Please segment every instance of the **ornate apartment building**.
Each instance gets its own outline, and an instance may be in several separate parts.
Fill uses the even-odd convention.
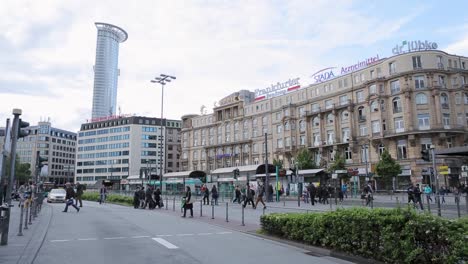
[[[268,161],[282,160],[285,168],[293,167],[295,157],[299,149],[306,148],[311,152],[317,165],[324,167],[333,162],[335,153],[339,152],[346,160],[347,167],[359,170],[362,182],[374,173],[374,167],[385,148],[402,165],[403,171],[396,180],[400,188],[410,182],[422,182],[432,164],[421,159],[421,150],[428,149],[432,144],[437,149],[466,145],[468,141],[468,58],[449,54],[442,51],[433,50],[406,53],[374,61],[359,69],[332,79],[281,93],[276,90],[286,88],[279,84],[265,92],[275,92],[277,96],[263,98],[253,92],[241,91],[224,98],[211,114],[183,116],[181,170],[202,170],[208,174],[217,168],[262,164],[265,160],[265,132],[267,136]],[[446,164],[451,168],[448,177],[440,177],[441,187],[459,181],[461,159],[435,159],[438,165]]]

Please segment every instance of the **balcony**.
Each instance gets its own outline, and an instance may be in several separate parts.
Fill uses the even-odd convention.
[[[396,113],[401,113],[402,111],[402,107],[394,107],[393,110],[394,115]]]
[[[449,104],[447,103],[442,103],[441,105],[443,109],[449,109]]]
[[[366,120],[366,116],[362,115],[358,117],[359,122],[365,122]]]

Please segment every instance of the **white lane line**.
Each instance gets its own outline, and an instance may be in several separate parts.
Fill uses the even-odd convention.
[[[96,238],[83,238],[79,239],[76,240],[80,241],[90,241],[99,240]]]
[[[130,238],[147,238],[151,236],[149,236],[133,236]]]
[[[155,236],[162,237],[170,237],[174,235],[172,235],[168,234],[170,235],[157,235]]]
[[[71,240],[52,240],[49,242],[66,242]]]
[[[195,234],[178,234],[175,236],[192,236]]]
[[[106,240],[122,239],[123,239],[127,238],[125,237],[112,237],[108,238],[103,238]]]
[[[218,232],[215,234],[230,234],[233,232]]]
[[[214,233],[198,233],[197,235],[203,236],[204,235],[211,235]]]
[[[168,248],[169,249],[177,249],[178,247],[173,244],[162,238],[151,238],[155,241]]]

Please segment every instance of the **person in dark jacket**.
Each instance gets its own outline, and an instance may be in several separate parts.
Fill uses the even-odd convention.
[[[156,204],[157,207],[158,205],[158,209],[159,208],[163,207],[161,205],[161,192],[159,188],[157,188],[154,192],[154,197]]]
[[[266,206],[263,200],[263,197],[265,193],[265,186],[263,185],[259,185],[258,189],[258,193],[255,205],[255,209],[260,201],[263,205],[266,210]]]
[[[255,195],[255,191],[251,189],[249,184],[247,184],[246,195],[246,199],[244,201],[243,207],[245,208],[247,204],[247,203],[251,203],[253,208],[255,209],[256,208],[253,199]]]
[[[146,188],[145,195],[145,203],[143,207],[143,209],[146,209],[147,204],[149,207],[149,209],[153,209],[151,208],[152,196],[152,192],[153,194],[151,186],[148,184]]]
[[[210,193],[209,189],[205,184],[203,187],[203,204],[209,205],[209,197]]]
[[[139,197],[140,203],[139,207],[142,208],[143,208],[143,207],[145,203],[145,193],[144,186],[142,186],[139,192]]]
[[[78,207],[82,207],[82,196],[84,192],[85,187],[84,185],[79,183],[80,182],[77,182],[77,186],[76,199],[76,204],[77,206],[79,201],[80,206]]]
[[[186,213],[189,209],[191,214],[190,217],[193,217],[193,202],[191,198],[191,190],[189,186],[186,186],[185,200],[184,209],[184,213],[182,217],[186,217]]]
[[[237,201],[240,205],[241,201],[241,192],[239,186],[236,186],[235,191],[235,200],[234,198],[233,203],[235,203]]]
[[[140,193],[140,187],[137,187],[137,188],[134,193],[133,202],[134,208],[137,209],[140,207],[140,196],[139,191]]]
[[[421,198],[421,193],[422,195],[419,184],[415,184],[417,185],[415,186],[413,192],[414,196],[414,200],[415,206],[418,202],[420,206],[421,211],[422,209],[423,211],[423,206]]]
[[[316,188],[314,184],[312,183],[310,183],[308,187],[308,191],[310,196],[312,205],[316,205],[315,204]]]
[[[66,206],[63,212],[67,212],[69,204],[70,205],[72,205],[77,211],[78,213],[80,210],[80,208],[79,208],[75,205],[73,200],[76,196],[76,194],[73,188],[72,188],[70,183],[66,183]]]
[[[212,204],[217,205],[218,205],[218,192],[216,186],[217,185],[213,185],[211,192],[212,196]]]

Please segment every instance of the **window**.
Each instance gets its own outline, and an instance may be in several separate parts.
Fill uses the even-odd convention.
[[[449,129],[450,127],[450,114],[446,113],[444,113],[443,116],[443,124],[445,129]]]
[[[300,107],[299,110],[299,116],[301,117],[305,116],[306,112],[305,113],[305,108],[304,107]]]
[[[300,120],[299,123],[300,132],[304,132],[306,128],[306,122],[302,120]]]
[[[357,102],[359,103],[364,101],[364,95],[363,91],[357,91],[356,94]]]
[[[326,109],[330,109],[333,108],[333,100],[326,100],[325,103],[325,107]]]
[[[458,113],[457,116],[457,125],[461,125],[462,127],[463,123],[463,117],[462,113]]]
[[[400,113],[402,112],[402,108],[401,101],[399,97],[397,97],[392,100],[393,109],[393,113]]]
[[[280,124],[281,125],[277,125],[277,133],[280,134],[282,133],[282,125]]]
[[[358,117],[359,121],[365,121],[366,119],[365,114],[364,110],[365,111],[364,107],[362,106],[361,105],[358,109]]]
[[[344,153],[345,151],[345,159],[348,160],[352,160],[352,152],[350,147],[346,147]]]
[[[346,88],[348,86],[348,82],[347,78],[344,78],[343,81],[343,86]]]
[[[452,138],[446,138],[447,149],[448,148],[452,148],[453,147]]]
[[[423,93],[418,93],[416,96],[416,104],[419,105],[427,104],[428,103],[427,96]]]
[[[367,136],[368,134],[368,130],[367,125],[359,125],[360,135],[361,136]]]
[[[342,110],[341,117],[342,122],[345,122],[349,120],[349,112],[346,110],[344,110],[343,112]]]
[[[339,99],[340,105],[344,105],[348,104],[348,99],[347,95],[342,95],[344,96],[340,96]]]
[[[462,96],[458,93],[456,93],[455,96],[455,103],[458,105],[460,105],[462,100],[461,97]]]
[[[300,139],[300,145],[303,146],[307,143],[305,143],[306,136],[305,135],[301,135],[299,139]]]
[[[402,117],[397,117],[399,118],[395,118],[394,121],[395,132],[398,133],[404,132],[404,121]]]
[[[350,134],[350,129],[348,128],[342,128],[342,141],[345,142],[349,142]]]
[[[446,87],[445,82],[445,76],[441,75],[439,75],[438,78],[438,83],[441,87],[445,88]]]
[[[443,93],[442,93],[440,97],[440,102],[443,109],[449,109],[449,100],[447,94]]]
[[[380,133],[381,129],[380,128],[380,121],[378,120],[374,121],[371,122],[372,128],[372,133]]]
[[[287,131],[291,130],[290,129],[290,124],[287,120],[287,122],[285,122],[284,126],[284,130]]]
[[[363,162],[367,162],[369,159],[369,146],[367,145],[365,145],[361,147],[361,161]]]
[[[354,77],[354,83],[358,83],[359,81],[359,75],[356,74]]]
[[[400,85],[399,80],[394,80],[396,81],[393,81],[390,83],[391,87],[391,93],[392,95],[400,92]]]
[[[364,73],[361,73],[360,76],[361,82],[364,82],[365,81],[365,77]]]
[[[320,111],[320,109],[319,104],[313,104],[312,107],[312,112],[316,112]]]
[[[315,133],[314,132],[313,137],[314,146],[320,146],[321,142],[320,144],[321,139],[320,137],[320,133]]]
[[[371,112],[377,112],[379,110],[378,106],[378,102],[374,100],[375,101],[372,101],[370,106],[371,108]]]
[[[468,104],[468,93],[464,93],[464,104]]]
[[[327,116],[327,122],[328,124],[332,124],[334,121],[334,115],[331,113],[330,112]]]
[[[418,121],[419,129],[421,130],[425,130],[430,129],[430,125],[429,114],[418,114]]]
[[[412,57],[413,65],[413,69],[421,69],[422,67],[421,61],[421,57],[419,56],[414,56]]]
[[[375,70],[371,70],[370,73],[370,79],[374,79],[375,75]]]
[[[381,100],[380,105],[381,111],[384,112],[385,112],[386,107],[385,106],[385,100]]]
[[[378,147],[378,152],[380,157],[381,156],[385,150],[385,146],[382,144],[381,143]]]
[[[407,159],[407,144],[406,140],[398,140],[397,149],[397,159],[399,160],[403,159]]]
[[[319,117],[315,117],[313,120],[313,126],[317,126],[316,127],[320,125],[320,121]]]
[[[282,139],[278,139],[277,142],[277,148],[283,148],[283,140]]]
[[[390,64],[389,62],[389,74],[395,74],[396,72],[396,64],[395,62],[391,62]]]
[[[414,76],[415,89],[421,89],[425,88],[424,81],[424,76]]]
[[[334,144],[334,139],[335,135],[333,130],[328,130],[327,133],[327,143],[330,144]]]
[[[290,137],[286,137],[285,140],[285,147],[290,147],[291,145],[291,138]]]
[[[452,81],[451,81],[453,86],[457,86],[458,82],[458,77],[452,77]]]
[[[369,88],[369,94],[377,94],[377,86],[376,84],[372,84]]]

